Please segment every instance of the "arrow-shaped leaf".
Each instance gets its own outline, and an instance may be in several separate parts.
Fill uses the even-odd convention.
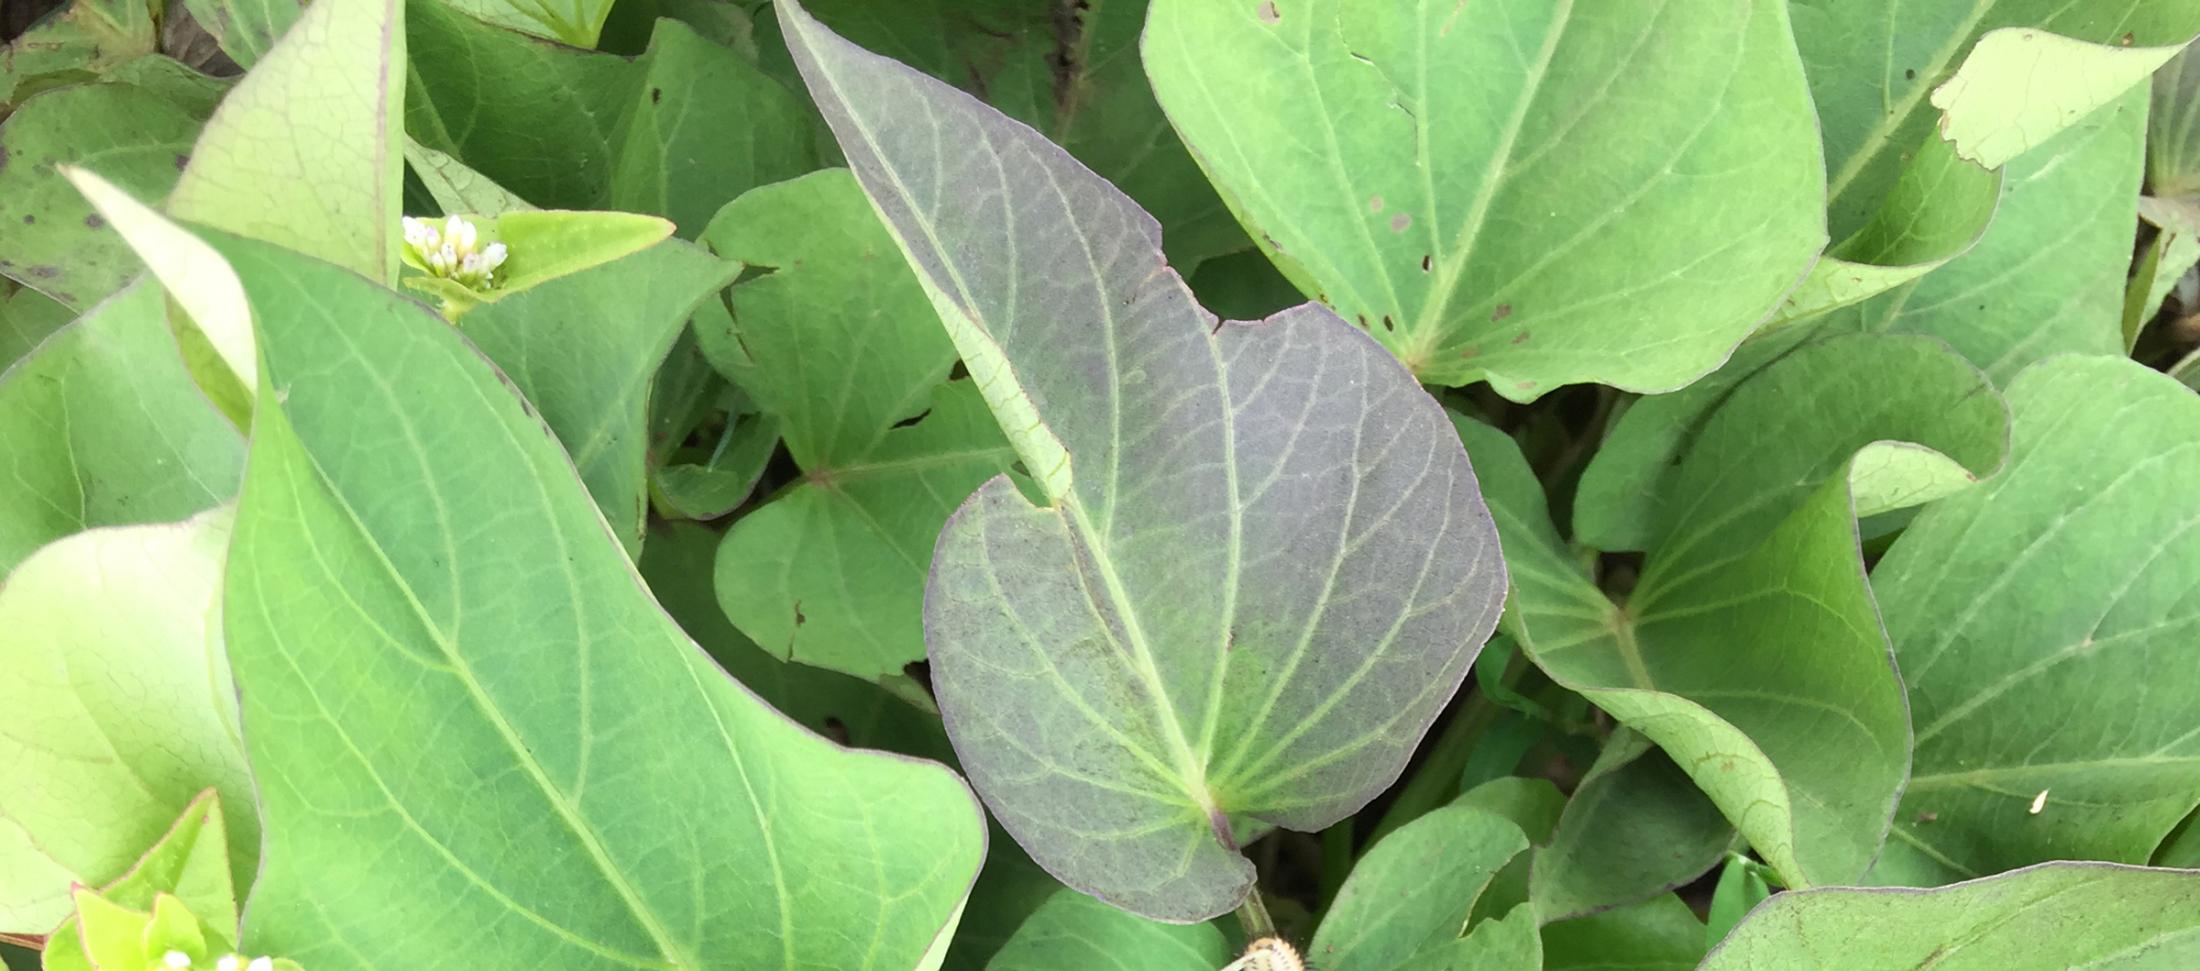
[[[1157,919],[1200,920],[1237,906],[1251,883],[1251,864],[1237,853],[1234,817],[1314,830],[1349,815],[1391,782],[1495,622],[1505,575],[1473,474],[1441,411],[1379,345],[1319,306],[1293,308],[1260,323],[1217,323],[1164,263],[1156,223],[1126,197],[1037,134],[958,91],[845,42],[788,2],[778,8],[794,56],[861,183],[919,274],[968,368],[1049,503],[1035,507],[1004,476],[985,485],[951,518],[936,547],[926,608],[927,641],[942,710],[963,765],[1011,835],[1067,884]]]

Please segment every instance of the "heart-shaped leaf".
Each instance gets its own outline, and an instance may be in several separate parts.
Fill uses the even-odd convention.
[[[2200,622],[2190,596],[2200,574],[2200,534],[2194,534],[2190,489],[2200,474],[2200,399],[2174,381],[2127,359],[2063,356],[2021,372],[2008,390],[2013,420],[2009,468],[1994,479],[1920,514],[1872,574],[1909,694],[1916,735],[1916,761],[1888,851],[1872,874],[1876,882],[1928,886],[2047,860],[2093,859],[2140,863],[2200,798],[2200,694],[2161,688],[2161,672],[2188,668]]]
[[[1540,0],[1406,4],[1390,0],[1278,0],[1262,3],[1154,0],[1143,47],[1157,94],[1177,129],[1263,246],[1300,288],[1373,333],[1423,380],[1452,386],[1487,379],[1498,393],[1526,402],[1562,384],[1596,381],[1634,390],[1671,390],[1715,367],[1802,276],[1823,244],[1823,166],[1783,1],[1675,0],[1648,17],[1638,9]]]
[[[1832,967],[1986,969],[2045,968],[2185,968],[2200,962],[2200,874],[2095,863],[2054,863],[1933,890],[1833,888],[1776,895],[1757,908],[1701,964],[1702,971],[1810,971]]]
[[[1906,773],[1910,743],[1901,690],[1867,585],[1854,521],[1858,510],[1901,505],[1965,486],[2000,462],[2007,411],[1978,372],[1934,340],[1870,334],[1810,343],[1765,367],[1735,389],[1697,430],[1678,467],[1659,484],[1666,491],[1642,577],[1622,605],[1604,598],[1551,527],[1539,487],[1511,442],[1495,430],[1465,422],[1468,448],[1484,472],[1513,575],[1521,641],[1538,666],[1662,746],[1791,885],[1855,881],[1873,861]]]
[[[1251,885],[1252,865],[1236,852],[1240,827],[1254,820],[1312,831],[1351,814],[1389,784],[1460,680],[1495,620],[1505,582],[1492,531],[1465,458],[1439,409],[1380,346],[1311,304],[1256,323],[1216,322],[1165,265],[1153,220],[1057,147],[964,94],[832,35],[790,2],[777,7],[794,56],[858,178],[918,273],[979,388],[1049,504],[1034,507],[1005,476],[986,484],[951,518],[936,547],[925,615],[934,682],[956,751],[1002,824],[1041,864],[1072,886],[1149,917],[1199,921],[1237,906]]]
[[[912,968],[944,942],[983,853],[984,828],[968,789],[937,764],[842,749],[794,725],[726,677],[653,603],[554,439],[458,332],[417,304],[346,271],[265,244],[208,232],[242,280],[259,324],[262,387],[223,607],[267,838],[243,938],[252,951],[287,954],[320,971],[436,964],[704,968]]]

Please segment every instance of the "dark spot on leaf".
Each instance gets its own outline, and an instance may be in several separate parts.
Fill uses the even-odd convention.
[[[174,165],[178,171],[184,170],[188,165],[191,157],[187,154],[179,154],[175,156]]]
[[[1363,314],[1356,317],[1358,325],[1364,330],[1369,328],[1369,324],[1365,315]]]
[[[1509,343],[1516,346],[1525,343],[1530,339],[1528,332],[1522,331],[1515,336]]]
[[[969,377],[969,373],[964,363],[958,359],[951,368],[948,378],[949,381],[965,380]]]
[[[50,279],[59,275],[59,268],[49,265],[36,265],[26,268],[30,275],[44,279]]]
[[[1283,247],[1270,235],[1263,233],[1262,238],[1270,248],[1279,253],[1283,252]]]
[[[1730,773],[1734,771],[1735,767],[1734,760],[1730,759],[1723,759],[1720,764],[1720,771]]]
[[[1910,80],[1914,80],[1916,77],[1916,71],[1913,69],[1905,69],[1905,79]]]
[[[1390,228],[1395,233],[1401,233],[1411,226],[1412,218],[1410,214],[1401,212],[1393,216],[1390,222]]]
[[[827,716],[822,723],[823,734],[838,744],[845,746],[851,744],[851,736],[845,723],[836,716]]]
[[[1030,474],[1028,467],[1023,461],[1019,459],[1011,464],[1010,469],[1014,474],[1028,478]]]
[[[914,415],[896,422],[891,426],[894,428],[906,428],[914,425],[921,421],[930,414],[931,409],[927,408]]]
[[[1280,22],[1280,13],[1274,0],[1264,0],[1256,10],[1256,15],[1261,22],[1268,24],[1274,24]]]
[[[1234,626],[1226,631],[1225,648],[1226,653],[1234,650],[1236,631]]]
[[[27,214],[22,217],[22,223],[26,225],[32,225],[36,223],[36,216],[31,214]]]
[[[2127,32],[2119,38],[2119,45],[2127,47],[2132,46],[2135,41],[2135,37],[2133,33]]]
[[[1917,814],[1914,821],[1919,824],[1929,824],[1937,821],[1938,817],[1937,813],[1932,811],[1922,811]]]
[[[106,222],[97,212],[86,215],[84,223],[89,229],[97,230],[106,227]]]
[[[1512,315],[1513,309],[1509,303],[1500,303],[1493,310],[1490,318],[1492,322],[1500,321]]]
[[[1432,256],[1428,254],[1423,255],[1420,265],[1423,272],[1428,272],[1432,270]]]
[[[650,93],[650,99],[652,104],[660,103],[662,95],[661,88],[652,87]]]
[[[1381,317],[1381,322],[1385,330],[1394,332],[1396,328],[1393,318],[1389,315],[1385,315]]]
[[[1381,213],[1384,207],[1384,200],[1379,194],[1370,197],[1369,206],[1371,213]]]
[[[1317,301],[1322,303],[1325,305],[1329,305],[1330,301],[1325,292],[1321,292],[1317,291]]]
[[[1462,360],[1471,359],[1477,357],[1480,352],[1479,347],[1471,346],[1461,350],[1458,355]]]
[[[801,607],[801,602],[797,599],[793,604],[794,625],[798,628],[804,625],[807,619]]]

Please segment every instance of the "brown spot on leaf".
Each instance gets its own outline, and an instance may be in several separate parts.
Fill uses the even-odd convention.
[[[1929,824],[1937,821],[1938,817],[1937,813],[1932,811],[1922,811],[1917,814],[1914,821],[1919,824]]]
[[[57,267],[49,265],[35,265],[27,268],[27,271],[30,275],[44,279],[50,279],[58,276],[60,271]]]
[[[22,217],[22,223],[26,225],[34,225],[36,222],[36,216],[31,214],[27,214]]]
[[[1411,226],[1412,218],[1410,214],[1401,212],[1393,216],[1390,222],[1390,229],[1395,233],[1401,233]]]
[[[1423,272],[1428,272],[1432,270],[1432,256],[1425,253],[1421,260],[1420,266]]]
[[[1530,339],[1528,332],[1522,331],[1512,338],[1510,343],[1516,346],[1525,343]]]
[[[1264,0],[1256,10],[1256,15],[1261,22],[1267,24],[1277,24],[1280,20],[1280,13],[1274,0]]]
[[[1389,315],[1382,315],[1381,322],[1386,331],[1395,331],[1395,324],[1393,318]]]
[[[2129,47],[2133,45],[2135,41],[2134,33],[2128,32],[2118,39],[2121,46]]]
[[[1458,355],[1461,360],[1473,359],[1479,355],[1480,351],[1479,346],[1471,346],[1461,350]]]
[[[177,154],[174,159],[175,168],[179,171],[183,171],[188,166],[191,157],[187,154]]]
[[[1384,199],[1378,194],[1370,197],[1369,204],[1370,213],[1381,213],[1384,207]]]
[[[662,88],[652,87],[650,91],[650,98],[652,105],[661,102],[662,94]]]
[[[793,603],[794,625],[798,628],[805,624],[807,619],[801,607],[801,602],[798,600]]]
[[[1513,311],[1512,306],[1508,303],[1500,303],[1493,310],[1490,318],[1492,322],[1502,321],[1511,315]]]
[[[1914,80],[1916,77],[1916,71],[1913,69],[1905,69],[1905,80]]]
[[[90,229],[97,230],[104,228],[106,224],[105,220],[97,212],[87,214],[84,220],[85,226]]]

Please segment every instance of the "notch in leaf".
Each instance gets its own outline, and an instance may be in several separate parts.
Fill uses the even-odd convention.
[[[1371,337],[1311,303],[1254,323],[1217,322],[1164,262],[1157,224],[1132,201],[1039,135],[962,93],[835,36],[791,2],[777,6],[794,57],[864,189],[914,267],[984,397],[1045,496],[1037,507],[1004,476],[982,486],[946,524],[935,551],[925,609],[927,647],[947,729],[972,781],[1011,835],[1062,882],[1130,910],[1163,920],[1198,921],[1237,907],[1252,886],[1253,868],[1236,847],[1254,822],[1314,830],[1352,814],[1395,779],[1494,625],[1506,586],[1495,532],[1465,455],[1439,408]]]

